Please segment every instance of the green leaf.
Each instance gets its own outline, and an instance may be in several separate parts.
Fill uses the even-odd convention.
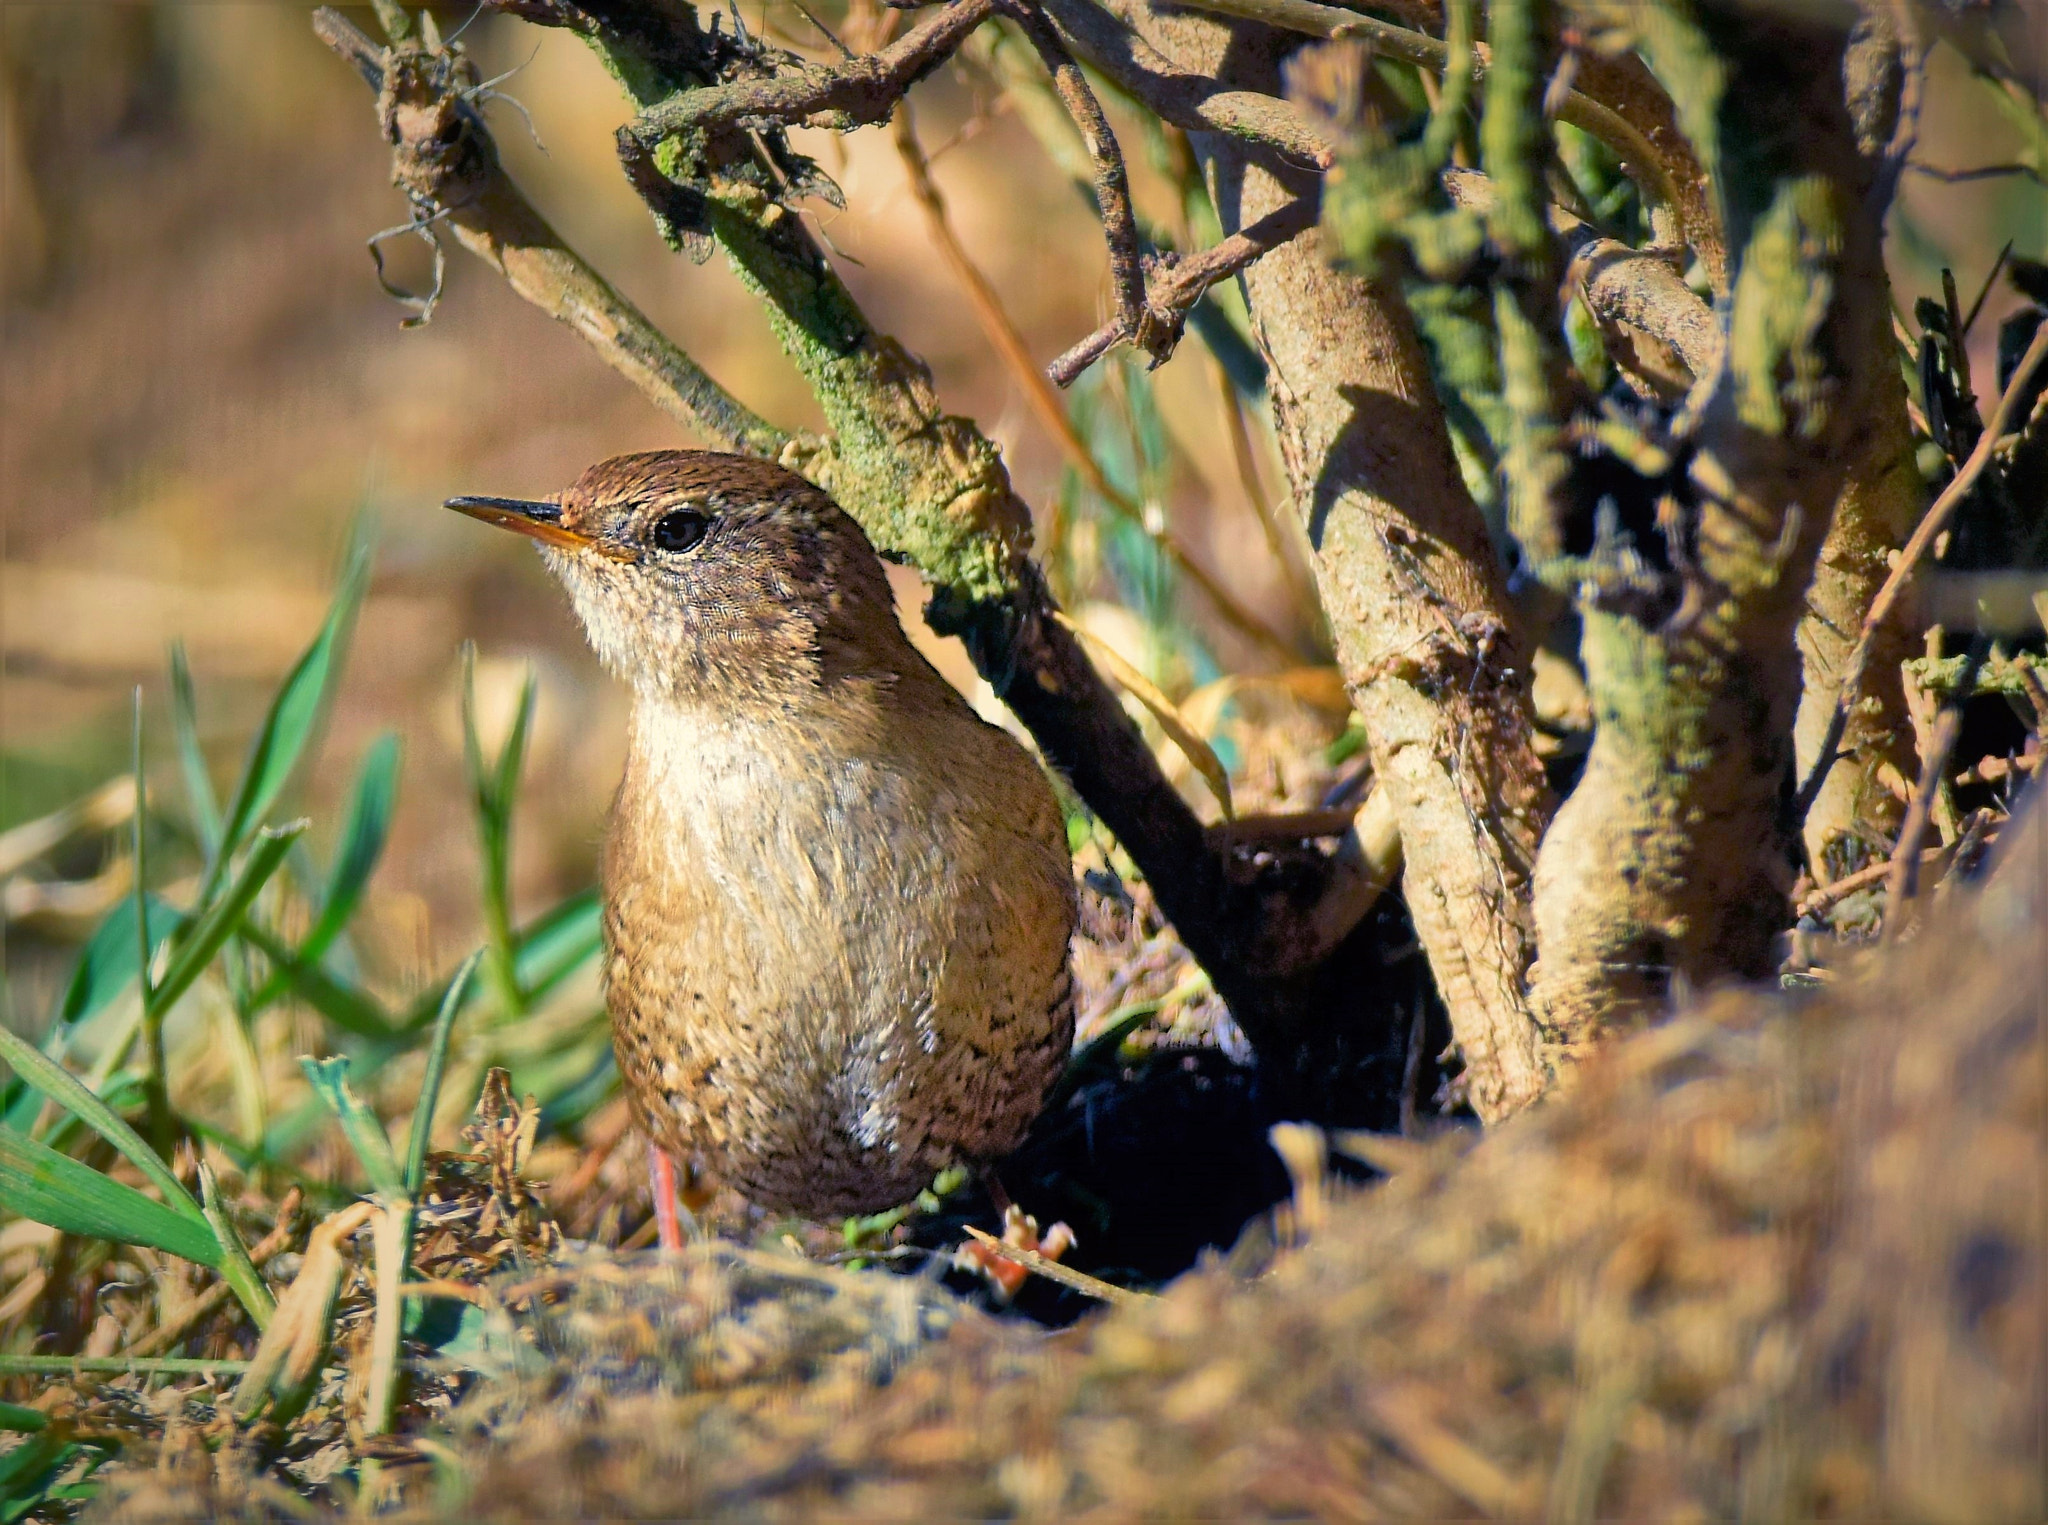
[[[136,979],[139,943],[134,899],[126,896],[100,924],[82,952],[60,1007],[59,1022],[67,1027],[83,1022],[105,1008]],[[148,896],[147,919],[153,958],[182,922],[182,915],[160,900]]]
[[[0,1429],[21,1433],[32,1433],[46,1429],[50,1422],[48,1416],[39,1411],[12,1403],[0,1402]]]
[[[70,1234],[159,1248],[210,1268],[220,1265],[222,1250],[203,1218],[198,1221],[12,1129],[0,1128],[0,1193],[10,1211]]]
[[[348,1082],[349,1059],[335,1056],[321,1061],[302,1056],[300,1063],[312,1086],[340,1122],[346,1138],[362,1164],[373,1191],[394,1203],[405,1196],[404,1180],[383,1125],[353,1091]]]
[[[496,764],[493,791],[494,806],[504,817],[509,818],[528,744],[537,696],[537,674],[530,666],[525,674],[513,722]]]
[[[168,1207],[204,1231],[207,1227],[200,1207],[150,1146],[79,1079],[12,1031],[0,1026],[0,1058],[32,1086],[73,1113],[121,1152],[163,1196]]]
[[[387,840],[395,800],[401,753],[399,738],[395,733],[384,733],[367,751],[358,772],[341,841],[319,917],[298,949],[299,960],[317,961],[351,919]]]
[[[386,1039],[393,1035],[391,1020],[379,1003],[355,986],[313,964],[303,963],[281,940],[252,921],[245,919],[237,934],[263,954],[294,994],[343,1031],[368,1039]]]
[[[219,1266],[222,1276],[250,1316],[259,1332],[266,1332],[276,1309],[275,1299],[254,1264],[219,1195],[217,1181],[210,1167],[201,1160],[197,1166],[202,1195],[202,1208],[221,1255]]]
[[[536,1003],[602,950],[602,911],[595,889],[568,898],[536,920],[521,934],[515,965],[521,986]]]
[[[307,823],[302,820],[274,830],[265,827],[258,835],[258,843],[229,890],[211,903],[190,934],[179,944],[159,986],[151,994],[151,1010],[165,1013],[205,969],[230,935],[237,931],[259,892],[284,861],[295,838],[303,832]]]
[[[479,950],[466,959],[451,981],[441,1004],[428,1052],[427,1067],[411,1124],[403,1183],[407,1196],[416,1195],[424,1179],[425,1158],[445,1068],[446,1055],[455,1018],[461,1007],[483,953]]]
[[[519,984],[531,1002],[538,1002],[602,950],[601,909],[596,890],[585,890],[557,904],[525,927],[516,939],[514,967]],[[400,1020],[399,1031],[414,1032],[434,1021],[448,986],[445,982],[421,993]]]
[[[171,711],[176,742],[184,776],[190,812],[197,835],[209,859],[218,856],[222,830],[220,809],[199,737],[194,686],[182,640],[172,642],[170,654]]]
[[[368,586],[370,561],[368,541],[359,536],[351,545],[336,596],[319,633],[282,685],[259,731],[208,872],[201,903],[210,901],[231,860],[279,797],[320,718],[341,666],[356,614]]]

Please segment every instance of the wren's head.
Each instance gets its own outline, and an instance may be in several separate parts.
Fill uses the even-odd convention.
[[[568,590],[591,642],[606,667],[644,696],[682,702],[743,703],[750,699],[782,704],[839,676],[890,673],[904,644],[883,567],[861,528],[819,489],[787,470],[763,461],[719,453],[662,451],[616,457],[593,466],[551,501],[453,498],[447,506],[530,537]]]

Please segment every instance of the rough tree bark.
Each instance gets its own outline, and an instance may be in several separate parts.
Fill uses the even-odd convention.
[[[1851,463],[1815,567],[1798,636],[1804,678],[1794,728],[1795,768],[1803,783],[1821,763],[1845,669],[1865,614],[1890,571],[1890,555],[1905,544],[1927,503],[1916,463],[1905,381],[1896,366],[1880,366],[1871,388],[1868,428]],[[1846,718],[1834,761],[1820,781],[1800,826],[1810,871],[1822,884],[1884,852],[1905,814],[1903,793],[1914,773],[1915,756],[1900,664],[1918,653],[1915,632],[1903,621],[1888,623],[1874,639],[1858,701]],[[1859,192],[1889,198],[1883,182],[1911,143],[1896,144],[1903,77],[1921,61],[1905,58],[1889,21],[1877,14],[1858,28],[1845,57],[1847,101],[1866,173]],[[1889,310],[1876,310],[1862,341],[1873,355],[1886,355],[1893,345]]]
[[[1483,1118],[1498,1119],[1542,1091],[1541,1045],[1522,990],[1532,946],[1527,899],[1530,868],[1550,810],[1549,792],[1531,741],[1528,678],[1503,580],[1481,516],[1458,471],[1421,344],[1399,290],[1385,281],[1364,281],[1333,269],[1322,234],[1308,234],[1269,254],[1240,277],[1267,365],[1274,415],[1294,503],[1314,548],[1317,584],[1336,636],[1340,662],[1382,786],[1391,790],[1403,845],[1405,896],[1467,1067],[1471,1102]],[[1224,90],[1277,94],[1285,33],[1134,4],[1110,7],[1181,76],[1210,78]],[[1190,138],[1204,162],[1226,234],[1318,189],[1310,175],[1249,154],[1230,136],[1196,131]]]

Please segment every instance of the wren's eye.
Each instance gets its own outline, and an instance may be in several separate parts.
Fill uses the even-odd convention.
[[[673,552],[685,552],[691,550],[703,540],[710,526],[710,519],[702,513],[687,509],[679,509],[665,514],[653,524],[649,533],[649,541],[656,548]]]

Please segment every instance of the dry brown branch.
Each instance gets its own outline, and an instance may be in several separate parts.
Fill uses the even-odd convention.
[[[1920,843],[1930,822],[1935,800],[1944,785],[1946,769],[1961,729],[1961,704],[1956,702],[1944,707],[1929,737],[1918,780],[1887,868],[1887,890],[1884,934],[1887,941],[1895,939],[1904,926],[1908,906],[1917,894]]]
[[[1120,87],[1168,123],[1190,132],[1216,132],[1239,144],[1258,161],[1279,166],[1325,169],[1334,161],[1331,145],[1291,106],[1267,92],[1231,88],[1177,66],[1123,19],[1089,0],[1042,0],[1043,8],[1083,56]]]
[[[659,410],[719,445],[773,457],[794,439],[742,406],[560,238],[503,172],[480,121],[458,94],[424,107],[395,100],[379,107],[390,113],[386,137],[432,142],[444,132],[452,157],[434,183],[401,186],[435,225],[448,227],[463,246],[498,270],[524,299],[579,332],[611,367],[632,382]],[[336,10],[315,11],[312,27],[321,41],[351,64],[381,98],[387,86],[384,52]]]
[[[1845,663],[1830,722],[1812,773],[1801,786],[1798,803],[1802,814],[1810,807],[1837,758],[1849,711],[1858,699],[1873,646],[1928,551],[1999,451],[2024,421],[2015,416],[2032,391],[2034,377],[2048,358],[2048,325],[2043,325],[2022,357],[1973,451],[1918,524],[1867,612]]]
[[[1120,343],[1130,343],[1146,351],[1155,365],[1171,355],[1183,332],[1187,314],[1211,287],[1241,272],[1257,260],[1315,225],[1317,214],[1316,198],[1305,196],[1288,203],[1201,253],[1189,256],[1166,254],[1157,256],[1136,311],[1127,308],[1053,361],[1047,368],[1048,377],[1060,387],[1068,386],[1099,358]]]
[[[649,146],[670,137],[728,127],[759,128],[801,124],[842,129],[884,121],[910,87],[943,62],[969,34],[1001,9],[1000,0],[956,0],[875,53],[827,66],[804,64],[770,78],[745,80],[681,91],[646,109],[630,127],[634,135]]]
[[[1800,919],[1819,915],[1857,893],[1886,883],[1894,871],[1892,860],[1872,864],[1816,889],[1798,902],[1796,912]],[[1933,867],[1952,850],[1948,847],[1942,846],[1923,850],[1920,855],[1920,865],[1924,869]]]
[[[1126,171],[1118,142],[1090,86],[1051,22],[1029,0],[1004,7],[1039,54],[1057,94],[1072,119],[1093,165],[1094,193],[1107,244],[1117,327],[1133,341],[1153,353],[1159,342],[1147,304],[1146,277]]]
[[[907,102],[895,119],[894,138],[909,177],[913,196],[925,213],[932,239],[970,299],[969,303],[990,342],[1018,382],[1037,416],[1093,491],[1118,515],[1142,527],[1167,559],[1194,585],[1232,628],[1287,664],[1301,657],[1295,645],[1266,625],[1200,565],[1170,531],[1149,526],[1142,506],[1111,483],[1075,429],[1060,398],[1030,358],[1027,347],[994,290],[952,230],[943,201],[917,139]]]

